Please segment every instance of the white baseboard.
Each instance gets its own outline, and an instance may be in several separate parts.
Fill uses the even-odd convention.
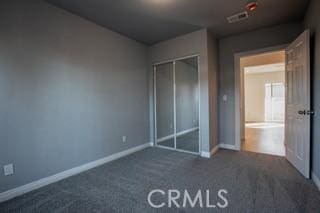
[[[218,144],[218,145],[214,147],[211,151],[212,152],[201,152],[201,154],[200,155],[205,158],[209,158],[215,154],[220,148],[223,149],[227,149],[234,150],[238,151],[238,150],[235,145],[225,144]]]
[[[104,164],[115,160],[131,154],[138,151],[142,150],[148,147],[153,146],[153,142],[147,143],[116,153],[104,158],[73,168],[54,175],[44,178],[16,188],[0,193],[0,203],[16,197],[50,184],[61,180],[72,176],[88,170]]]
[[[315,184],[318,188],[320,191],[320,178],[313,172],[311,172],[312,180],[313,180]]]
[[[217,145],[209,152],[201,152],[201,157],[208,158],[209,158],[215,154],[219,149],[219,145]]]
[[[238,150],[235,145],[225,144],[219,144],[219,148],[226,149],[234,150]]]
[[[210,152],[206,152],[202,151],[200,155],[202,156],[200,157],[208,158],[212,157],[211,156]]]

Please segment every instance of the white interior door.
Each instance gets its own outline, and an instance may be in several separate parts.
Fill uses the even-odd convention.
[[[310,117],[311,113],[310,104],[310,51],[309,42],[310,38],[309,31],[305,31],[291,44],[290,44],[286,50],[286,124],[285,133],[286,137],[285,141],[286,149],[286,157],[306,178],[310,178]]]

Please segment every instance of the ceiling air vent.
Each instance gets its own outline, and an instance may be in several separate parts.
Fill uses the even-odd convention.
[[[227,19],[229,23],[235,23],[243,20],[248,18],[248,12],[246,11],[239,13],[229,17]]]

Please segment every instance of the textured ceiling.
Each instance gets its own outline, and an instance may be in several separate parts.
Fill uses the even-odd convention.
[[[310,0],[258,0],[259,4],[257,11],[253,12],[248,19],[238,23],[232,24],[228,24],[226,18],[244,10],[247,0],[80,0],[46,0],[51,3],[105,27],[141,42],[149,45],[203,28],[208,28],[212,33],[218,37],[222,37],[268,26],[302,20],[305,11]]]

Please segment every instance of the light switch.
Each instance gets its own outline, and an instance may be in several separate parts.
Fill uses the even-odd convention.
[[[14,171],[13,170],[13,164],[7,164],[9,165],[5,165],[4,168],[4,175],[6,176],[13,175]]]
[[[223,95],[223,100],[225,103],[228,99],[227,95]]]
[[[122,138],[122,142],[125,143],[127,142],[127,136],[123,136]]]

